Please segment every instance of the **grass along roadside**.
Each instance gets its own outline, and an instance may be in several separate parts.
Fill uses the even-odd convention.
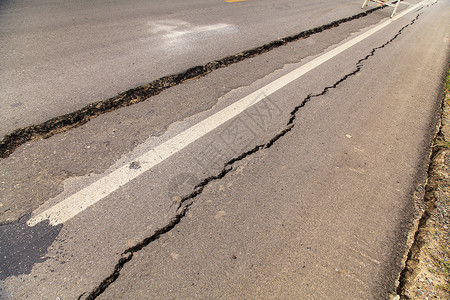
[[[433,268],[431,270],[438,276],[442,277],[444,282],[438,285],[439,288],[446,292],[450,298],[450,229],[448,225],[441,224],[443,228],[443,231],[437,233],[441,238],[437,251],[431,254],[433,261]],[[446,130],[448,131],[450,109],[450,67],[448,71],[445,84],[445,92],[443,116],[443,122],[448,123],[442,125],[447,127]],[[450,148],[450,142],[448,138],[448,132],[446,136],[445,133],[438,135],[437,140],[437,146],[444,149],[447,152]],[[442,183],[447,184],[447,191],[449,188],[449,177]],[[447,213],[450,208],[448,205],[450,204],[447,200]],[[448,214],[447,215],[446,223],[450,222]],[[444,167],[448,170],[448,164]]]
[[[435,273],[439,276],[443,276],[445,280],[444,284],[439,284],[437,287],[441,289],[450,295],[450,249],[447,245],[443,245],[440,250],[437,254],[431,254],[432,258],[433,258],[434,268],[430,270]],[[448,231],[446,234],[448,235]]]

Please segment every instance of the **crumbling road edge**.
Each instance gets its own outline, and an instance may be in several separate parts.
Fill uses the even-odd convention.
[[[444,85],[441,108],[441,117],[438,128],[430,154],[430,162],[428,170],[428,176],[424,196],[422,200],[423,207],[418,208],[420,214],[416,226],[411,247],[406,257],[405,266],[400,275],[397,290],[397,299],[417,299],[434,298],[443,299],[450,296],[450,184],[450,68],[449,64],[446,83]]]

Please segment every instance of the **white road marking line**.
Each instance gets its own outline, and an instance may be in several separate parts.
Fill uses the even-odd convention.
[[[419,6],[429,0],[425,0],[411,7],[394,17],[341,45],[272,82],[256,91],[232,104],[211,116],[184,131],[139,157],[135,160],[142,162],[139,169],[133,169],[126,165],[119,168],[52,207],[28,220],[27,224],[32,227],[40,222],[48,219],[50,224],[54,226],[66,222],[87,208],[109,195],[140,175],[157,165],[205,135],[244,111],[248,108],[256,104],[266,97],[279,90],[288,84],[358,43],[362,41],[403,16],[414,10]]]

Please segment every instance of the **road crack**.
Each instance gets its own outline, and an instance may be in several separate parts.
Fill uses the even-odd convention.
[[[163,91],[192,79],[203,77],[214,71],[262,54],[295,41],[308,38],[311,36],[336,27],[343,24],[366,16],[383,7],[377,7],[355,15],[337,20],[322,26],[300,32],[300,33],[272,41],[264,45],[213,61],[201,66],[196,66],[180,73],[162,77],[147,84],[128,90],[108,99],[90,104],[74,112],[53,118],[42,123],[17,129],[3,138],[0,142],[0,158],[6,158],[14,152],[17,148],[26,143],[41,138],[46,139],[56,134],[61,133],[80,126],[101,115],[118,109],[122,107],[130,106],[144,101],[163,92]]]
[[[384,48],[398,38],[403,32],[407,28],[415,23],[424,12],[421,12],[409,23],[403,27],[389,40],[380,46],[374,48],[363,58],[356,63],[356,68],[351,72],[346,74],[332,85],[325,87],[321,93],[314,94],[310,94],[302,100],[300,104],[291,111],[289,119],[285,126],[282,130],[266,143],[255,146],[254,148],[241,154],[225,163],[223,169],[217,174],[202,180],[199,184],[195,186],[193,192],[183,197],[180,201],[177,208],[177,214],[172,218],[168,224],[134,246],[129,248],[122,253],[122,256],[114,268],[113,273],[101,282],[99,286],[89,293],[84,293],[77,299],[82,299],[91,300],[96,298],[100,295],[120,276],[120,272],[126,263],[128,263],[133,258],[133,254],[141,250],[173,229],[180,223],[194,203],[194,199],[203,192],[203,191],[210,183],[224,178],[227,174],[233,170],[233,165],[251,155],[261,150],[270,148],[280,139],[288,133],[294,128],[298,111],[314,98],[322,96],[326,94],[332,89],[337,88],[341,83],[354,76],[361,71],[365,61],[374,56],[377,50]]]

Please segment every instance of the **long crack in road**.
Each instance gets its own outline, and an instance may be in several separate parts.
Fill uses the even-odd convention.
[[[205,76],[215,70],[226,67],[267,52],[292,42],[307,38],[311,36],[336,27],[340,25],[367,16],[383,7],[376,7],[352,16],[334,21],[328,24],[301,32],[297,34],[276,40],[255,48],[214,61],[208,63],[202,66],[195,66],[181,73],[176,74],[163,77],[144,85],[126,91],[112,98],[90,104],[74,112],[48,120],[44,123],[17,129],[3,138],[0,142],[0,158],[5,158],[12,154],[15,149],[27,142],[42,138],[48,138],[54,135],[80,126],[88,122],[94,118],[105,113],[113,111],[117,109],[139,103],[147,100],[151,97],[157,95],[170,88],[192,79]]]
[[[96,298],[100,295],[115,281],[119,278],[121,269],[133,258],[133,254],[148,246],[153,242],[176,227],[186,215],[197,196],[201,194],[207,185],[212,182],[224,178],[227,174],[233,170],[233,165],[251,155],[261,150],[268,149],[294,128],[298,111],[314,98],[322,96],[326,94],[331,90],[336,88],[342,83],[355,75],[362,70],[365,61],[373,57],[378,49],[384,48],[394,41],[410,26],[414,25],[419,18],[424,13],[421,12],[412,20],[398,31],[393,37],[383,44],[372,49],[371,52],[357,62],[355,70],[347,74],[330,86],[325,87],[321,93],[309,95],[297,106],[290,112],[291,116],[286,125],[282,130],[265,144],[257,145],[252,149],[236,157],[225,163],[224,167],[219,174],[206,178],[196,185],[194,191],[190,194],[183,197],[178,206],[178,213],[170,221],[167,225],[155,231],[156,232],[134,246],[129,248],[123,252],[122,257],[116,265],[111,275],[104,279],[99,286],[89,293],[87,292],[80,295],[77,299],[84,299],[91,300]]]

